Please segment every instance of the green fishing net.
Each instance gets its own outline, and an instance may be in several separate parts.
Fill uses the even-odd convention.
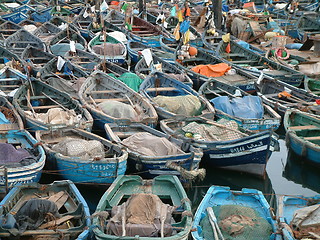
[[[269,240],[272,233],[272,227],[268,221],[260,216],[259,212],[249,207],[245,207],[240,205],[225,205],[221,206],[216,206],[212,207],[217,219],[219,227],[225,239],[226,240]],[[202,235],[206,240],[215,239],[212,227],[209,221],[209,217],[208,214],[201,220],[200,225],[203,230]]]

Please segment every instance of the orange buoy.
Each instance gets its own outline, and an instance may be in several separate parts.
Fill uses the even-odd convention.
[[[197,55],[198,51],[197,52],[197,48],[193,47],[189,47],[188,51],[190,55],[190,56],[194,56]]]

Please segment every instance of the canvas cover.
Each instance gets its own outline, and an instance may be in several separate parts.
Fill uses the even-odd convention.
[[[57,56],[65,56],[65,55],[69,50],[70,52],[70,44],[68,43],[57,43],[59,44],[55,44],[51,46],[50,47],[52,53]],[[75,45],[76,49],[84,50],[85,49],[83,45],[79,43],[76,43]]]
[[[81,119],[81,115],[77,116],[74,110],[71,110],[67,111],[61,108],[52,108],[47,111],[47,113],[35,113],[35,117],[30,111],[25,111],[25,113],[31,117],[33,117],[45,124],[59,125],[59,124],[71,126],[72,125],[78,125]]]
[[[110,100],[106,100],[106,101],[99,103],[98,106],[103,112],[115,118],[120,118],[129,119],[133,121],[138,121],[140,120],[142,116],[138,114],[139,110],[139,107],[135,105],[136,106],[132,106],[129,104],[123,103],[118,101]]]
[[[138,235],[141,237],[161,237],[161,225],[163,225],[163,233],[165,237],[171,236],[173,232],[171,224],[174,221],[172,217],[172,213],[176,207],[164,204],[158,196],[153,194],[140,193],[138,194],[134,194],[125,202],[121,205],[112,207],[112,217],[107,225],[107,234],[110,234],[118,236],[134,236]],[[123,234],[123,226],[125,226],[125,234]],[[125,222],[122,222],[124,218]]]
[[[58,152],[65,156],[74,157],[78,157],[83,160],[87,159],[99,159],[104,158],[105,154],[104,147],[102,143],[96,140],[87,140],[83,139],[66,137],[66,138],[59,142],[59,143],[52,146],[52,150],[56,152]]]
[[[93,52],[100,55],[113,56],[118,56],[124,54],[125,49],[121,43],[104,43],[100,45],[96,45],[92,47]]]
[[[26,149],[22,148],[15,148],[12,144],[6,143],[0,143],[0,165],[7,165],[5,166],[11,165],[17,163],[19,163],[24,159],[33,157]]]
[[[227,64],[225,63],[220,63],[218,64],[213,64],[215,65],[210,64],[206,65],[198,65],[190,69],[193,71],[202,75],[209,77],[218,77],[222,76],[232,68]]]
[[[197,96],[192,95],[176,96],[172,97],[168,96],[163,96],[159,95],[159,96],[153,98],[153,101],[161,107],[165,108],[167,111],[180,115],[193,116],[202,114],[201,113],[201,109],[202,105],[201,102]]]
[[[209,101],[214,104],[214,107],[232,116],[249,119],[259,119],[263,118],[264,112],[264,110],[261,98],[257,96],[250,96],[238,97],[230,98],[227,96],[219,96]]]
[[[143,81],[139,76],[134,73],[129,72],[125,72],[127,73],[123,73],[120,77],[116,78],[118,79],[124,83],[129,87],[135,91],[138,92],[140,86]]]
[[[84,77],[80,77],[78,78],[74,81],[66,80],[62,78],[53,77],[49,77],[51,78],[46,79],[46,83],[47,83],[57,89],[68,93],[71,97],[76,98],[78,98],[78,93],[81,86],[85,80],[85,78]]]
[[[129,137],[123,140],[122,142],[124,145],[129,147],[131,151],[134,151],[146,156],[161,156],[172,155],[183,154],[184,152],[176,145],[171,142],[167,139],[163,137],[158,137],[149,133],[145,132],[138,132],[140,133],[136,133]]]

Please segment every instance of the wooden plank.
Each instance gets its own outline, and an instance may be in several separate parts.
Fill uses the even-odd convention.
[[[65,191],[61,191],[57,193],[51,196],[50,196],[48,200],[49,200],[56,203],[56,204],[58,208],[58,210],[64,205],[69,197],[69,196]]]
[[[92,94],[107,93],[118,93],[122,91],[116,90],[98,90],[96,91],[92,91],[88,92],[88,94]]]
[[[293,126],[289,127],[289,130],[303,130],[310,129],[319,128],[317,126],[313,125],[304,125],[302,126]]]
[[[65,215],[67,216],[63,216],[63,217],[56,220],[51,221],[41,225],[38,229],[45,229],[47,228],[56,226],[61,224],[65,222],[70,220],[71,219],[75,217],[71,215]]]
[[[19,128],[17,124],[0,124],[0,131],[5,131],[18,129]]]
[[[320,136],[315,136],[313,137],[304,137],[304,139],[309,141],[316,140],[320,140]]]
[[[32,107],[36,110],[39,109],[47,109],[60,107],[59,108],[61,107],[58,105],[47,105],[45,106],[36,106]]]
[[[93,100],[97,103],[100,103],[106,101],[114,101],[125,102],[129,100],[122,98],[110,98],[108,99],[95,99]],[[89,103],[94,103],[90,100],[88,100]]]
[[[146,91],[151,91],[149,92],[154,91],[171,91],[178,90],[177,88],[173,87],[157,87],[153,88],[147,88]]]

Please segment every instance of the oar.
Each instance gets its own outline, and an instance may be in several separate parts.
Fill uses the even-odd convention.
[[[209,215],[209,219],[211,224],[211,220],[215,226],[216,230],[218,233],[221,239],[224,240],[224,238],[218,225],[217,220],[217,219],[212,208],[213,207],[209,207],[208,206],[207,211]]]
[[[217,231],[216,226],[210,215],[210,209],[212,212],[212,208],[210,207],[208,207],[207,210],[210,224],[211,224],[213,230],[214,236],[214,240],[219,240],[218,234]]]

